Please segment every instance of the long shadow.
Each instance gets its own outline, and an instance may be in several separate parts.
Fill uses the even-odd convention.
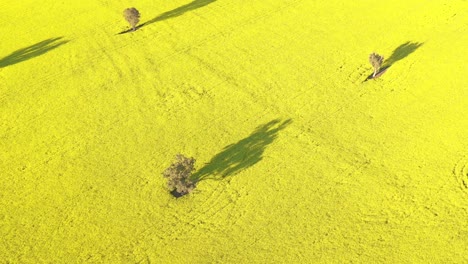
[[[150,20],[145,22],[145,23],[139,25],[134,29],[136,30],[144,26],[146,26],[157,22],[176,17],[180,16],[188,12],[205,6],[216,1],[217,0],[194,0],[192,2],[169,11],[165,12]],[[123,34],[128,33],[133,31],[132,29],[128,29],[117,34]]]
[[[221,177],[221,179],[236,174],[245,169],[254,165],[262,160],[262,156],[267,146],[275,140],[279,132],[291,123],[291,119],[283,121],[276,119],[259,127],[247,137],[234,144],[225,147],[223,151],[214,156],[207,164],[191,176],[194,181],[199,181],[210,177],[217,178]]]
[[[0,60],[0,68],[12,65],[28,60],[46,53],[68,42],[67,40],[62,40],[63,37],[56,37],[58,38],[53,38],[42,41],[35,44],[22,49],[16,51],[5,57]]]
[[[374,78],[378,78],[379,77],[383,74],[395,63],[405,58],[415,51],[417,49],[425,43],[414,42],[410,42],[408,41],[395,49],[389,58],[385,60],[381,68]],[[373,79],[372,74],[370,74],[366,79],[365,81],[372,79]]]
[[[388,68],[398,61],[399,61],[405,58],[412,53],[417,49],[425,43],[414,42],[410,42],[408,41],[395,49],[392,54],[388,59],[384,61],[383,66],[383,68],[386,67]]]

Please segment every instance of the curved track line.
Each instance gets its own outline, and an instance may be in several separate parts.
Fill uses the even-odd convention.
[[[463,158],[458,161],[455,165],[453,169],[453,174],[456,178],[456,179],[459,184],[459,188],[463,191],[468,193],[468,156],[464,156]]]

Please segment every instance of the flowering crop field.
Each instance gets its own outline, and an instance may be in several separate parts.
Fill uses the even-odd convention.
[[[220,0],[128,1],[116,0],[44,1],[1,1],[0,90],[0,263],[468,263],[468,85],[467,81],[468,3],[462,0],[423,1],[419,0],[369,1],[313,0],[239,1]],[[193,192],[177,199],[169,193],[162,173],[179,153],[196,159],[194,175],[199,180]],[[371,80],[370,53],[382,54],[384,74]],[[142,16],[135,32],[122,16],[124,8],[136,7]]]

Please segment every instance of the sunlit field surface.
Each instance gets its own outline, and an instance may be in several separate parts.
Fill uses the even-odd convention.
[[[0,263],[468,263],[468,98],[467,89],[468,3],[462,0],[444,1],[401,0],[387,1],[296,0],[256,1],[201,0],[150,1],[94,0],[67,1],[45,0],[2,1],[0,5],[1,39],[0,58]],[[177,199],[168,192],[162,173],[179,153],[195,158],[197,186],[193,192]],[[386,72],[376,79],[367,79],[374,71],[367,58],[372,51],[384,56]],[[127,7],[136,7],[141,13],[140,27],[132,33],[121,12]]]

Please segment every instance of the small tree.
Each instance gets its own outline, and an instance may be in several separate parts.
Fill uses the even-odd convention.
[[[373,77],[375,77],[379,70],[382,65],[384,58],[384,57],[379,55],[375,53],[371,53],[369,57],[369,61],[374,68],[374,72],[372,76]]]
[[[137,30],[136,29],[136,25],[139,23],[140,15],[139,11],[136,8],[132,7],[133,8],[128,8],[124,10],[123,14],[125,18],[128,22],[132,28],[133,31]]]
[[[170,191],[174,196],[179,197],[189,193],[195,188],[195,180],[190,179],[194,169],[195,159],[193,158],[188,158],[180,154],[176,154],[176,161],[168,168],[163,172],[163,176],[168,179],[168,187]]]

